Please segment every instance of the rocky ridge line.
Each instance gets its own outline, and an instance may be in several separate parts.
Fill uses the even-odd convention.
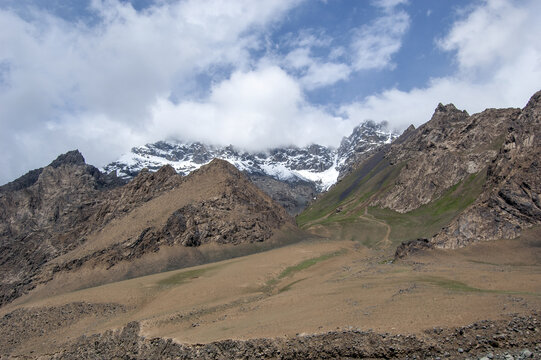
[[[146,338],[139,335],[140,325],[136,322],[130,323],[123,329],[90,336],[83,336],[53,356],[54,359],[111,358],[119,357],[133,359],[159,358],[166,359],[230,359],[235,358],[256,359],[295,359],[302,358],[319,359],[360,358],[384,359],[427,358],[445,358],[462,359],[489,355],[496,358],[502,358],[511,352],[517,354],[523,358],[538,358],[541,354],[541,340],[539,314],[533,314],[532,316],[514,317],[509,320],[482,321],[458,328],[436,328],[430,329],[419,335],[403,335],[379,334],[371,331],[349,330],[310,335],[301,335],[289,338],[268,338],[244,340],[226,340],[205,344],[188,345],[176,343],[170,339],[158,338]]]
[[[397,135],[385,129],[388,125],[384,123],[377,124],[372,121],[367,121],[354,128],[349,136],[343,138],[339,147],[335,148],[314,144],[302,148],[293,146],[283,147],[260,152],[243,151],[232,146],[221,147],[195,142],[162,141],[133,148],[130,153],[122,155],[120,159],[105,166],[103,170],[107,173],[116,172],[118,176],[127,179],[131,178],[144,168],[155,171],[165,164],[173,166],[178,173],[185,175],[216,158],[220,158],[226,160],[248,175],[268,176],[275,179],[289,183],[306,182],[314,184],[319,192],[327,190],[329,186],[335,183],[339,174],[347,170],[359,155],[383,144],[390,143]]]

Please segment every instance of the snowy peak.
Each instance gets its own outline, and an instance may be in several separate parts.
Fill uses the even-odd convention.
[[[354,128],[351,135],[343,138],[339,147],[337,150],[337,169],[341,176],[350,169],[362,156],[367,154],[378,147],[385,144],[390,144],[399,135],[388,130],[387,129],[387,122],[377,123],[373,121],[367,121]]]
[[[145,168],[155,172],[164,165],[170,165],[180,174],[187,175],[215,158],[219,158],[228,161],[240,170],[250,175],[266,175],[278,180],[290,183],[305,182],[314,183],[318,192],[325,191],[337,181],[341,169],[346,164],[351,164],[358,155],[371,150],[394,139],[396,135],[386,130],[386,124],[377,124],[370,121],[357,126],[353,131],[351,135],[343,139],[338,149],[315,144],[301,148],[293,146],[272,149],[265,152],[253,153],[240,150],[232,146],[223,147],[208,145],[197,142],[190,143],[175,141],[162,141],[132,148],[131,152],[123,155],[116,161],[107,165],[102,169],[107,173],[115,171],[119,177],[127,179],[132,178]]]

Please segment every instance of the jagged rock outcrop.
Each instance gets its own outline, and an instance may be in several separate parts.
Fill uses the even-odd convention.
[[[432,248],[433,248],[433,244],[431,243],[429,239],[422,238],[404,242],[403,242],[398,246],[395,252],[394,259],[401,259],[418,252]]]
[[[223,160],[216,159],[186,177],[175,189],[178,193],[192,192],[192,197],[189,202],[180,201],[178,206],[174,204],[177,194],[170,190],[153,199],[153,203],[149,203],[149,207],[156,208],[156,204],[166,201],[173,203],[158,221],[150,221],[155,226],[144,226],[139,229],[135,228],[125,230],[123,238],[116,239],[108,245],[83,256],[74,255],[72,260],[54,268],[54,272],[75,270],[85,265],[96,266],[106,266],[110,268],[123,261],[128,261],[140,258],[146,254],[158,252],[160,248],[177,246],[196,247],[207,244],[239,244],[265,241],[271,237],[275,230],[287,224],[293,225],[293,220],[282,207],[278,205],[268,196],[255,187],[245,176],[232,165]],[[157,176],[167,167],[153,174],[145,172],[137,176],[126,188],[133,183],[137,184],[146,176]],[[202,190],[193,186],[207,182],[202,194],[196,194]],[[108,232],[106,227],[102,232]]]
[[[517,237],[524,228],[541,224],[541,170],[540,166],[541,152],[541,91],[534,94],[526,106],[518,115],[511,118],[506,130],[505,140],[497,155],[492,161],[488,169],[487,180],[483,192],[476,202],[432,239],[435,246],[445,248],[454,248],[461,247],[473,242],[500,239],[509,239]]]
[[[88,222],[102,201],[100,193],[120,184],[118,179],[104,175],[95,167],[85,164],[84,159],[78,151],[72,151],[60,156],[47,167],[35,170],[17,180],[0,188],[0,273],[2,274],[0,282],[0,305],[18,296],[34,287],[31,280],[46,262],[69,251],[84,242],[84,236],[91,228]]]
[[[351,134],[347,137],[343,138],[337,150],[338,158],[337,164],[337,169],[339,173],[338,180],[340,180],[346,176],[362,162],[367,159],[382,147],[388,146],[394,140],[399,136],[394,133],[386,131],[388,125],[386,122],[378,123],[371,121],[367,121],[362,124],[354,128]]]

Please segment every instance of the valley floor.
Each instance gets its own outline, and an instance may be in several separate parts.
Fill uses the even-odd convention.
[[[162,337],[186,344],[206,343],[226,339],[287,338],[302,334],[318,334],[333,331],[372,331],[379,333],[423,335],[426,329],[459,327],[485,320],[508,320],[518,316],[531,316],[541,310],[541,239],[539,230],[530,230],[519,239],[485,243],[454,251],[434,250],[392,263],[393,248],[370,249],[356,242],[325,239],[302,242],[256,254],[215,263],[143,277],[43,298],[38,292],[33,292],[0,309],[2,324],[0,331],[0,354],[12,356],[50,354],[83,335],[89,336],[112,329],[120,329],[135,320],[140,324],[139,334],[147,338]],[[541,325],[530,334],[541,342]]]

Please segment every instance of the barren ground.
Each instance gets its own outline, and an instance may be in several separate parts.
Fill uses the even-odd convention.
[[[256,254],[201,266],[157,274],[42,298],[38,293],[32,293],[1,309],[0,316],[22,309],[56,308],[78,302],[120,304],[123,310],[100,316],[81,314],[80,321],[70,320],[61,330],[35,334],[19,340],[12,353],[33,351],[40,353],[51,351],[60,344],[78,337],[120,328],[130,321],[140,321],[142,336],[171,338],[180,343],[206,343],[217,340],[291,336],[301,333],[320,333],[340,329],[359,329],[380,332],[418,334],[424,329],[440,326],[451,327],[467,325],[476,321],[506,319],[515,314],[530,314],[541,309],[541,240],[538,230],[531,230],[520,239],[485,243],[454,251],[432,251],[390,264],[392,249],[370,249],[351,241],[335,241],[331,239],[303,242]]]

